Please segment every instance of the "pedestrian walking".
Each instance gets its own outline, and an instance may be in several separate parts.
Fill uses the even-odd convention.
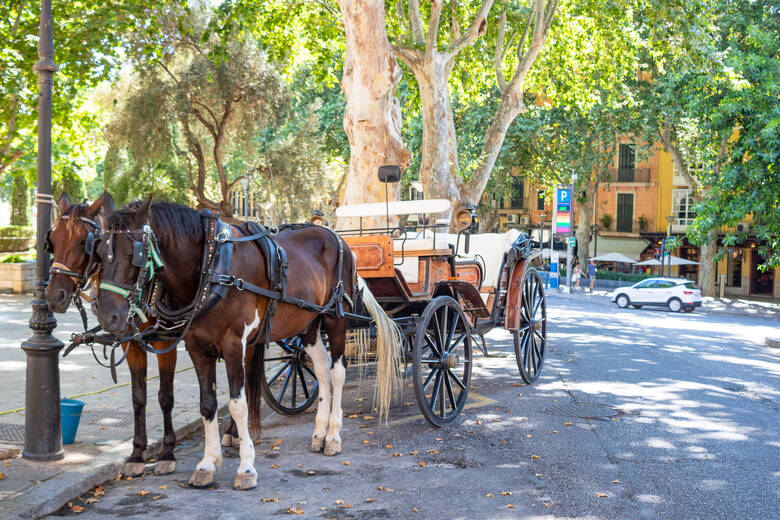
[[[577,261],[573,269],[572,276],[575,286],[575,287],[578,291],[580,288],[580,279],[583,273],[580,265]]]
[[[591,259],[589,264],[587,267],[587,271],[590,282],[589,289],[591,293],[595,284],[597,268],[593,259]]]

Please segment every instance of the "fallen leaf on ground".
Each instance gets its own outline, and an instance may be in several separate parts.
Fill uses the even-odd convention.
[[[602,498],[609,496],[605,493],[596,493],[596,496]]]
[[[181,487],[186,487],[186,484],[180,482],[179,484],[178,482],[178,486]]]
[[[541,477],[542,475],[543,474],[537,473],[535,473],[535,477]]]
[[[501,495],[507,496],[511,496],[512,494],[512,492],[510,491],[503,491],[505,492],[501,492]]]
[[[392,449],[392,445],[390,444],[386,444],[384,447],[387,449]]]
[[[287,514],[294,514],[299,516],[303,514],[303,510],[299,508],[289,508],[284,512]]]
[[[3,480],[5,477],[4,473],[0,473],[0,480]]]
[[[363,444],[367,444],[370,442],[367,440],[363,440]]]
[[[366,420],[370,420],[374,419],[374,417],[370,415],[365,415],[364,418]]]
[[[487,493],[485,496],[488,498],[493,498],[493,494],[491,493]]]
[[[437,441],[441,441],[444,439],[442,438],[436,437],[435,440]]]
[[[537,455],[531,455],[531,458],[534,459],[538,459],[541,458]]]
[[[530,439],[531,437],[532,439],[532,435],[530,434],[526,434],[525,437]]]
[[[348,461],[343,461],[342,464],[346,466],[349,466],[350,464],[350,462]]]
[[[412,451],[411,450],[410,455],[417,455],[418,453],[418,451],[414,450],[416,451]]]
[[[417,508],[415,506],[413,509],[412,507],[412,511],[416,513],[419,512]]]
[[[153,500],[157,500],[163,497],[161,496],[163,495],[155,495],[157,496],[153,496]]]
[[[149,494],[151,492],[144,490],[142,490],[137,493],[140,496],[144,496]]]
[[[308,470],[306,473],[309,475],[314,475],[317,473],[313,470]]]
[[[92,497],[85,500],[86,505],[87,504],[91,504],[99,502],[99,499],[94,497]]]
[[[166,485],[162,485],[158,487],[160,488],[158,489],[162,489],[165,490],[169,487]]]
[[[622,482],[618,480],[614,480],[610,483],[614,484],[618,484]]]
[[[519,386],[517,387],[521,386],[521,383],[513,383],[513,386]]]
[[[550,506],[551,508],[551,504],[549,503],[544,503],[545,507],[549,508]]]
[[[552,434],[556,434],[559,432],[556,430],[552,430]]]
[[[371,503],[369,502],[373,502],[376,500],[373,498],[367,498],[366,497],[365,502]]]
[[[348,418],[353,419],[357,419],[358,417],[358,415],[354,414],[350,415],[349,414]]]
[[[260,500],[264,503],[273,502],[279,502],[280,500],[276,497],[271,497],[267,498],[263,498]]]
[[[274,464],[270,466],[272,468],[270,469],[275,469],[279,468],[279,465],[275,464]]]
[[[417,462],[418,466],[423,467],[427,466],[426,465],[426,462]]]
[[[344,500],[340,499],[338,499],[334,501],[335,506],[336,505],[340,505],[344,504]]]
[[[563,424],[566,426],[572,426],[572,423],[571,422],[567,422]]]
[[[84,507],[76,505],[75,505],[70,509],[75,513],[79,513],[83,511],[84,509]]]
[[[439,451],[437,450],[429,450],[428,453],[431,454],[439,454]]]
[[[510,509],[515,508],[515,506],[511,504],[507,504],[506,506],[505,504],[505,508]]]
[[[395,452],[391,455],[394,457],[400,457],[401,455],[400,453],[396,452]]]

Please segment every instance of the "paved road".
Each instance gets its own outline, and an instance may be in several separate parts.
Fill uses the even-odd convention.
[[[361,394],[353,384],[345,398],[345,421],[343,454],[331,458],[307,453],[314,415],[290,418],[265,431],[256,462],[261,485],[255,490],[237,493],[230,488],[239,459],[230,449],[214,490],[196,490],[182,487],[201,455],[202,439],[198,433],[180,444],[178,472],[166,477],[147,476],[131,481],[115,481],[73,503],[85,507],[80,517],[162,518],[172,514],[193,519],[262,518],[298,511],[305,518],[757,518],[776,518],[780,500],[780,352],[763,347],[763,338],[778,331],[778,320],[645,310],[620,310],[598,297],[548,298],[550,319],[549,350],[543,376],[532,386],[521,385],[513,358],[479,358],[473,376],[472,405],[453,425],[436,430],[421,421],[411,392],[396,407],[389,428],[368,419],[371,386],[364,383]],[[511,340],[503,331],[493,331],[489,343],[497,351],[511,352]],[[582,410],[581,415],[614,414],[606,417],[573,417],[570,405],[605,404],[606,408]],[[66,507],[58,515],[74,514]]]

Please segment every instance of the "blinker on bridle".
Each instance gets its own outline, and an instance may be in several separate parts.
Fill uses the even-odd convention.
[[[83,273],[78,272],[66,265],[60,262],[53,262],[50,268],[50,275],[58,274],[74,278],[77,284],[81,284],[89,278],[89,272],[93,264],[93,259],[94,247],[96,240],[96,232],[99,228],[98,224],[94,221],[85,217],[79,217],[83,227],[86,229],[87,233],[84,244],[84,251],[88,258],[88,265]],[[54,226],[47,231],[45,242],[44,250],[50,254],[53,254],[53,244],[51,240],[51,233],[54,228]],[[62,215],[59,220],[68,220],[71,215]],[[91,230],[88,226],[92,226]]]
[[[128,285],[112,280],[101,280],[99,288],[120,295],[126,299],[130,307],[127,317],[127,324],[131,323],[134,314],[145,324],[149,319],[143,309],[149,307],[144,297],[144,289],[152,284],[158,271],[164,268],[164,264],[158,252],[157,239],[149,225],[145,224],[141,230],[108,230],[103,232],[106,236],[107,255],[106,263],[113,263],[114,258],[113,243],[113,236],[117,234],[125,234],[132,238],[132,234],[142,232],[142,240],[133,240],[133,250],[131,260],[131,266],[140,268],[134,284]],[[146,300],[151,296],[151,291],[146,291]]]

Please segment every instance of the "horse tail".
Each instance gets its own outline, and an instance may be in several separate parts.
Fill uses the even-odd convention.
[[[374,400],[374,405],[378,410],[380,421],[383,416],[387,421],[391,399],[398,393],[402,386],[400,365],[401,359],[403,339],[400,327],[388,317],[371,292],[363,279],[357,275],[357,297],[374,320],[376,331],[377,371]],[[358,341],[358,358],[362,357],[368,346],[368,341]]]
[[[255,343],[253,355],[250,362],[249,373],[246,378],[247,396],[249,412],[248,419],[250,438],[255,442],[260,440],[261,436],[261,388],[263,375],[263,363],[266,345],[262,343]]]

